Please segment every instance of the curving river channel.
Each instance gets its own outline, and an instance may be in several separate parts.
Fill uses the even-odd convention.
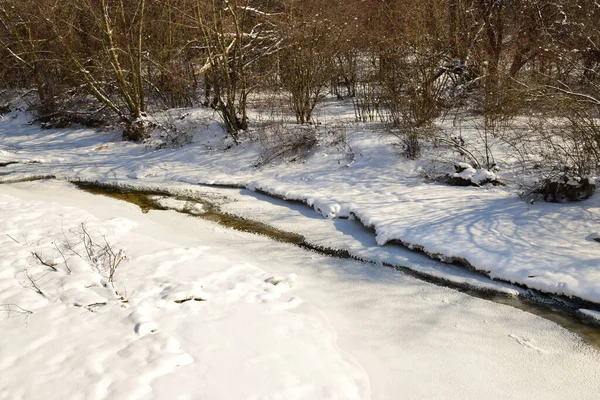
[[[240,189],[211,187],[211,194],[204,197],[200,191],[186,197],[159,190],[144,190],[128,187],[86,182],[72,182],[80,189],[92,194],[108,196],[137,205],[144,212],[151,210],[172,210],[215,222],[225,227],[266,236],[274,240],[291,244],[332,257],[347,258],[358,258],[347,250],[336,248],[312,241],[310,237],[276,228],[266,223],[224,210],[217,198],[223,199],[232,191],[256,198],[262,196]],[[594,347],[600,350],[600,326],[587,319],[577,310],[582,307],[599,309],[594,304],[582,304],[567,298],[548,295],[527,289],[517,288],[519,295],[507,295],[500,291],[459,283],[408,268],[406,266],[360,257],[360,261],[383,264],[424,281],[437,285],[449,287],[472,296],[513,307],[552,321],[577,334]],[[306,207],[305,213],[313,211],[306,206],[295,204],[294,207]],[[480,279],[481,275],[464,270]],[[284,201],[275,199],[269,201]]]

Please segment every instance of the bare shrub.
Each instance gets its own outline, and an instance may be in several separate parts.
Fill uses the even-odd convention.
[[[406,129],[400,129],[402,130],[395,129],[391,130],[392,134],[400,139],[400,145],[402,149],[402,154],[407,158],[411,160],[417,159],[421,153],[421,145],[422,135],[418,128],[406,127]]]
[[[356,122],[372,122],[378,119],[383,120],[384,118],[382,114],[383,105],[382,96],[381,97],[379,86],[373,83],[368,82],[364,82],[356,85],[355,95],[352,100]]]
[[[114,294],[114,300],[121,302],[127,302],[126,298],[118,293],[114,283],[116,270],[126,258],[124,250],[115,248],[103,235],[92,234],[83,222],[76,228],[71,229],[67,232],[62,231],[62,236],[58,235],[50,244],[40,245],[40,241],[33,243],[29,243],[25,234],[21,241],[7,234],[14,242],[27,248],[31,255],[30,268],[25,268],[17,271],[16,277],[24,288],[29,289],[51,301],[58,299],[56,291],[60,286],[50,287],[46,284],[48,276],[67,275],[78,273],[68,265],[75,257],[83,260],[104,279],[99,282],[107,289]],[[28,315],[33,312],[14,304],[0,304],[0,312],[3,307],[8,315]],[[95,307],[106,304],[105,302],[89,304],[76,304],[84,307],[93,312]],[[95,281],[92,286],[96,285]],[[62,258],[62,262],[58,261]]]
[[[269,126],[265,132],[259,136],[261,143],[262,150],[259,159],[255,165],[259,167],[275,162],[288,161],[296,161],[305,159],[318,142],[315,125],[306,125],[302,126],[286,124],[283,122],[278,122]]]
[[[144,140],[144,144],[156,149],[175,148],[184,146],[191,143],[193,137],[192,133],[185,129],[181,129],[177,127],[176,118],[171,112],[166,112],[166,114],[160,118],[156,117],[152,119],[152,124],[154,124],[154,128],[150,136]],[[177,119],[182,120],[188,115],[186,114],[182,114]]]
[[[343,155],[343,159],[338,159],[338,164],[351,165],[355,160],[355,155],[346,138],[346,125],[330,125],[325,127],[318,125],[297,125],[278,121],[264,126],[259,136],[262,149],[259,159],[255,165],[259,167],[272,163],[285,161],[292,162],[305,160],[315,148],[323,147],[329,150],[333,150]]]
[[[530,147],[530,151],[539,154],[543,166],[547,173],[545,180],[552,180],[557,173],[566,173],[570,179],[578,180],[595,176],[600,170],[600,125],[599,120],[600,100],[597,105],[590,102],[594,97],[586,97],[582,99],[577,96],[543,90],[543,94],[546,102],[552,106],[552,114],[543,114],[530,118],[529,125],[537,140],[536,147]]]
[[[311,0],[306,0],[295,5],[291,5],[285,22],[282,26],[281,36],[285,38],[283,47],[278,56],[279,74],[283,88],[290,93],[292,106],[298,123],[302,124],[311,122],[312,113],[317,104],[323,99],[327,85],[335,78],[335,57],[343,29],[340,21],[332,16],[336,9],[335,3],[325,11],[319,1]]]
[[[126,258],[124,249],[114,249],[103,235],[101,241],[97,241],[90,235],[83,222],[76,232],[79,235],[80,243],[85,253],[84,257],[103,276],[112,284],[116,270],[121,263]],[[77,254],[73,249],[70,245],[68,248]]]

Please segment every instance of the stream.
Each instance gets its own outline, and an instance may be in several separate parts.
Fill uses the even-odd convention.
[[[448,287],[478,298],[510,306],[552,321],[577,334],[594,347],[600,350],[600,327],[587,319],[576,310],[582,307],[590,307],[589,303],[583,305],[564,297],[552,296],[534,291],[515,287],[519,292],[519,296],[510,296],[500,292],[451,281],[408,268],[405,266],[354,256],[347,250],[320,245],[305,236],[275,228],[265,223],[225,211],[215,195],[222,199],[227,197],[227,191],[235,190],[240,193],[256,197],[258,196],[242,189],[211,187],[212,195],[208,196],[198,193],[188,196],[176,195],[160,190],[142,190],[113,185],[84,182],[72,182],[80,189],[92,194],[106,196],[135,204],[145,213],[151,210],[172,210],[214,222],[225,227],[241,231],[262,235],[277,241],[291,244],[312,251],[332,257],[357,259],[367,263],[379,264],[396,269],[416,278],[435,285]],[[308,206],[298,205],[307,208],[306,212],[313,211]],[[481,276],[473,272],[468,272],[480,278]]]

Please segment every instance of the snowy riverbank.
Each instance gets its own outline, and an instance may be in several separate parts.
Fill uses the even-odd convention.
[[[343,151],[334,145],[317,148],[304,162],[287,162],[255,168],[261,152],[257,142],[247,141],[231,148],[211,113],[205,110],[185,110],[183,124],[193,133],[194,143],[181,148],[157,150],[141,145],[114,140],[117,134],[86,129],[44,130],[27,123],[27,114],[6,115],[0,123],[0,163],[17,162],[2,168],[0,179],[6,181],[35,176],[50,175],[66,179],[169,188],[181,183],[197,184],[201,183],[236,185],[307,203],[326,218],[354,217],[375,231],[378,245],[399,241],[447,259],[462,259],[478,270],[505,281],[516,283],[545,292],[577,297],[591,302],[600,303],[600,243],[592,239],[600,218],[600,195],[582,202],[565,204],[531,203],[518,199],[516,189],[492,187],[453,187],[424,181],[422,172],[426,162],[411,162],[401,158],[392,144],[393,139],[373,131],[368,124],[352,124],[344,126],[347,142]],[[352,150],[353,158],[349,161],[347,148]]]
[[[70,398],[103,399],[117,398],[304,399],[480,398],[597,399],[600,361],[599,352],[581,342],[578,337],[551,322],[513,308],[474,298],[447,288],[431,285],[390,269],[354,261],[329,258],[254,235],[224,229],[215,224],[168,211],[151,211],[144,215],[132,204],[87,194],[59,180],[0,185],[0,247],[0,302],[3,313],[0,340],[0,399]],[[82,249],[82,223],[95,244],[109,243],[116,254],[122,248],[126,257],[117,267],[111,285],[104,270]]]

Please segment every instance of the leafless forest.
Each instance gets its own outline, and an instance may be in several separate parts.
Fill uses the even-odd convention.
[[[199,106],[214,107],[234,141],[253,125],[247,111],[258,98],[269,107],[287,109],[299,124],[311,124],[313,110],[327,94],[352,103],[356,121],[383,123],[393,128],[404,144],[406,157],[417,158],[424,142],[435,141],[454,148],[475,167],[490,169],[494,164],[487,153],[487,138],[500,138],[521,154],[534,154],[564,180],[585,182],[599,172],[600,152],[600,3],[594,0],[182,0],[0,0],[0,90],[9,94],[18,90],[42,123],[60,127],[69,123],[102,124],[120,122],[128,139],[138,140],[148,133],[144,116],[166,109]],[[479,158],[470,153],[462,138],[438,131],[435,121],[451,113],[455,119],[477,117],[482,121],[479,128],[486,152]],[[510,129],[525,124],[528,129]],[[286,101],[264,101],[276,97]]]

